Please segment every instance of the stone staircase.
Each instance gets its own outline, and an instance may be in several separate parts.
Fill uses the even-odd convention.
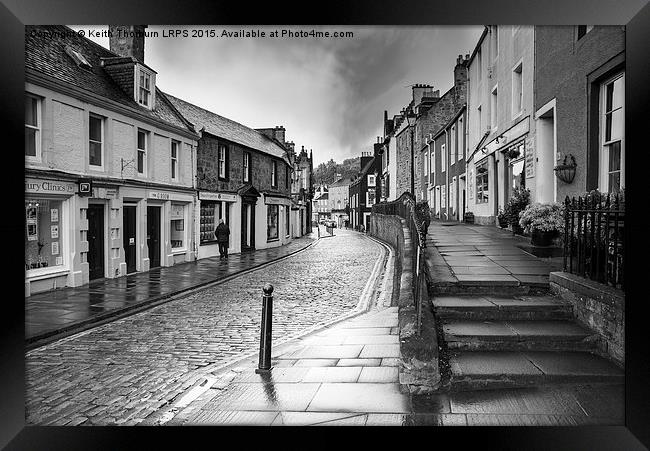
[[[623,371],[610,361],[598,355],[599,337],[574,321],[570,306],[559,299],[542,292],[524,295],[513,294],[507,290],[502,294],[492,294],[499,291],[498,285],[494,285],[488,294],[436,294],[432,300],[433,309],[440,328],[442,343],[446,350],[449,371],[444,385],[453,391],[539,385],[547,383],[621,383],[625,380]]]

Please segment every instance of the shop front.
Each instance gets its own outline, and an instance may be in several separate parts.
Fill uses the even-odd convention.
[[[79,229],[78,216],[74,214],[78,188],[77,183],[70,181],[35,178],[25,178],[25,284],[26,296],[38,292],[66,286],[82,285],[81,268],[81,260],[74,261],[75,251],[79,250],[79,242],[76,238]]]
[[[256,240],[258,248],[269,248],[284,245],[292,240],[290,228],[290,221],[291,200],[288,198],[264,194],[264,203],[258,203],[256,214],[266,219],[264,228],[259,226],[259,220],[256,232]]]
[[[238,216],[238,208],[241,204],[237,195],[233,193],[199,191],[199,206],[196,236],[199,242],[198,258],[202,258],[213,257],[219,255],[219,250],[214,232],[222,218],[231,230],[228,252],[233,253],[240,252],[239,240],[236,231],[237,229],[235,223]]]

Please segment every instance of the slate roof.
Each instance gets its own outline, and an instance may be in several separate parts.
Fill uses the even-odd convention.
[[[196,131],[204,130],[209,133],[215,136],[220,137],[255,150],[280,158],[289,163],[286,150],[278,143],[260,132],[256,130],[185,101],[165,93],[168,99],[181,114],[190,122],[194,124]]]
[[[346,186],[350,184],[352,180],[350,179],[352,178],[343,178],[339,179],[330,185],[330,189],[332,187]]]
[[[116,83],[101,65],[101,58],[116,58],[116,54],[96,43],[78,34],[68,27],[59,25],[35,26],[27,25],[25,29],[25,72],[32,70],[78,88],[111,100],[126,106],[138,109],[142,115],[187,130],[192,130],[160,94],[160,90],[156,89],[156,103],[154,111],[141,106]],[[80,53],[91,65],[92,69],[86,69],[79,67],[70,55],[65,52],[66,45]]]

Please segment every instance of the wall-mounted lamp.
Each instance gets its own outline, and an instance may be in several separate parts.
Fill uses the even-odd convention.
[[[506,141],[506,137],[502,134],[496,138],[496,144],[499,144],[500,140],[503,143],[507,142]]]

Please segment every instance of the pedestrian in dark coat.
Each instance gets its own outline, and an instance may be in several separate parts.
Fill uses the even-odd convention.
[[[228,251],[229,239],[230,231],[228,226],[224,223],[223,219],[220,219],[220,222],[215,231],[215,235],[219,246],[220,259],[228,259]]]

